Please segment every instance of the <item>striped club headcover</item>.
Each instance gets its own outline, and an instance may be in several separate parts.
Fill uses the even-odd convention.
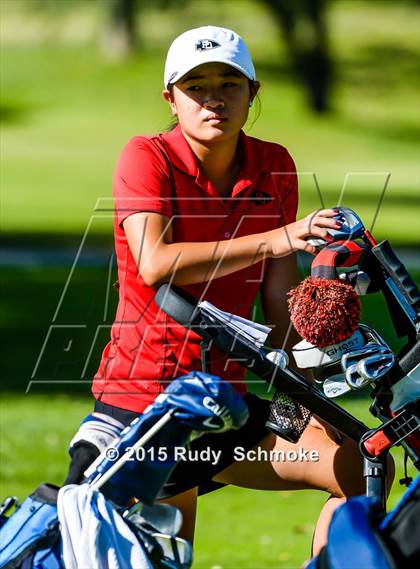
[[[331,280],[338,278],[337,271],[337,267],[351,267],[360,264],[366,250],[365,246],[354,241],[337,241],[325,247],[321,252],[317,254],[312,263],[311,268],[311,276]]]

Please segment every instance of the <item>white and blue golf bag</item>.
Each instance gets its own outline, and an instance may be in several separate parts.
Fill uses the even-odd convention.
[[[42,484],[7,518],[7,513],[16,505],[16,498],[7,498],[0,508],[0,569],[78,569],[82,567],[123,569],[142,568],[162,568],[187,569],[192,564],[192,552],[190,544],[177,536],[182,523],[182,516],[177,509],[167,505],[153,503],[159,491],[176,466],[177,448],[186,446],[190,440],[204,432],[218,432],[243,426],[248,418],[248,410],[243,400],[231,386],[217,377],[200,372],[194,372],[172,382],[164,392],[108,445],[85,473],[85,479],[81,485],[68,485],[61,488],[48,484]],[[87,431],[97,428],[93,438],[109,441],[109,434],[116,434],[115,425],[108,426],[100,421],[83,421],[81,431],[91,440]],[[128,507],[134,496],[140,502]],[[156,451],[160,448],[165,448],[164,454]]]

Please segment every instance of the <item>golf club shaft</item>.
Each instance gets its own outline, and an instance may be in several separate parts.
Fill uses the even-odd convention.
[[[131,448],[130,451],[124,453],[107,471],[91,484],[92,490],[99,490],[136,452],[140,448],[144,446],[163,426],[167,424],[175,410],[169,410],[166,414],[161,417]]]
[[[239,363],[253,372],[279,391],[285,393],[311,411],[325,420],[351,438],[358,441],[363,434],[367,430],[366,426],[329,399],[315,387],[295,372],[289,369],[282,369],[266,358],[264,354],[251,345],[248,345],[237,336],[231,335],[227,330],[220,328],[215,330],[209,325],[204,332],[211,334],[214,330],[213,342],[221,349],[232,357],[237,359]],[[192,327],[196,333],[201,334],[200,328]]]
[[[359,441],[362,435],[368,430],[366,426],[332,401],[297,373],[289,369],[284,370],[265,357],[264,352],[238,334],[229,330],[226,324],[218,323],[215,318],[208,318],[197,305],[197,301],[180,289],[166,284],[161,286],[156,295],[155,300],[158,305],[163,311],[185,327],[192,330],[200,336],[210,345],[215,345],[231,357],[235,358],[240,365],[249,369],[279,391],[285,393],[311,411],[354,440]]]

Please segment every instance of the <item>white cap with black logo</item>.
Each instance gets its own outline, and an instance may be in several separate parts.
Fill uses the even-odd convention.
[[[255,70],[249,50],[242,38],[232,30],[213,26],[206,26],[186,31],[175,39],[168,50],[164,74],[164,81],[165,87],[176,82],[192,69],[202,64],[211,62],[224,63],[233,67],[238,70],[251,80],[256,80]]]

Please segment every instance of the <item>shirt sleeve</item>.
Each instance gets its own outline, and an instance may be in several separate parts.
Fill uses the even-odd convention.
[[[273,159],[271,167],[271,177],[274,188],[275,198],[278,204],[278,226],[281,227],[295,221],[298,207],[298,181],[295,163],[285,147],[275,144],[277,152],[273,155]]]
[[[113,192],[115,203],[115,215],[120,226],[126,218],[135,213],[142,212],[152,212],[159,213],[168,217],[172,216],[171,193],[171,178],[168,165],[162,153],[150,139],[143,137],[135,137],[128,142],[123,150],[117,163],[113,181]]]
[[[289,153],[285,150],[282,167],[282,180],[280,196],[280,210],[282,222],[282,225],[286,225],[295,221],[298,207],[298,180],[295,163]]]

